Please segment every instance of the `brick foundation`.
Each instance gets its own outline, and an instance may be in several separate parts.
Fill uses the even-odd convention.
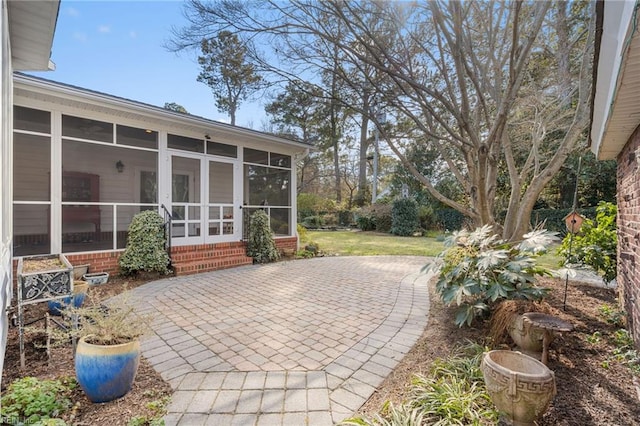
[[[208,244],[172,247],[171,256],[173,265],[176,275],[184,275],[229,268],[253,263],[252,259],[246,256],[246,247],[244,241],[236,242]],[[94,252],[79,254],[64,254],[72,265],[82,265],[89,264],[89,272],[107,272],[111,275],[116,275],[120,273],[118,262],[123,250],[117,251]],[[293,237],[275,238],[276,245],[281,254],[288,256],[292,255],[297,250],[297,238]],[[14,258],[13,265],[15,279],[18,260]]]
[[[640,157],[640,126],[634,133],[618,156],[617,161],[617,187],[618,191],[617,198],[618,213],[617,222],[618,244],[618,263],[617,280],[621,305],[627,314],[628,327],[633,337],[637,347],[640,347]]]

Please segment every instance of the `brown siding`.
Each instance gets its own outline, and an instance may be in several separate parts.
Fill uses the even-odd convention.
[[[621,305],[627,313],[628,327],[638,347],[640,347],[640,162],[640,126],[634,133],[618,156],[617,183],[618,192],[617,196],[618,214],[617,222],[618,232],[618,273],[617,280]]]

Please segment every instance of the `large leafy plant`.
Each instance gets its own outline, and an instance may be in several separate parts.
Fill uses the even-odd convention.
[[[170,260],[165,248],[165,240],[164,223],[162,218],[156,211],[148,210],[139,213],[135,215],[130,225],[126,248],[119,260],[119,265],[122,272],[126,275],[137,273],[139,271],[167,273]]]
[[[616,205],[608,202],[600,202],[596,209],[596,223],[589,219],[585,219],[578,234],[574,235],[568,234],[563,241],[559,253],[565,264],[586,266],[593,269],[597,273],[601,275],[606,282],[611,282],[617,276],[617,240],[616,221],[617,209]]]
[[[547,290],[536,285],[537,276],[550,275],[549,270],[536,265],[536,257],[545,252],[547,247],[557,238],[554,233],[544,230],[537,230],[527,234],[518,242],[507,242],[500,239],[493,231],[492,227],[487,225],[470,232],[465,230],[455,232],[445,240],[446,249],[426,268],[439,272],[436,288],[445,304],[458,306],[455,316],[455,322],[458,326],[471,325],[474,319],[488,312],[501,299],[516,299],[539,300],[546,294]]]

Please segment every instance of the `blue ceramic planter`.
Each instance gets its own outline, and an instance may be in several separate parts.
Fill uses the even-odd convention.
[[[124,344],[107,346],[90,344],[85,341],[86,337],[79,340],[76,351],[75,360],[76,375],[78,382],[90,400],[95,403],[108,402],[120,398],[130,391],[138,368],[140,357],[140,345],[138,340]]]
[[[87,292],[88,288],[88,284],[83,281],[76,281],[74,285],[74,295],[61,299],[48,301],[49,314],[58,316],[61,315],[61,310],[70,305],[76,308],[78,308],[82,306],[86,297]]]
[[[48,302],[48,306],[49,312],[52,315],[61,316],[61,310],[67,306],[71,305],[77,308],[81,307],[84,302],[87,293],[81,293],[59,300],[53,300]]]

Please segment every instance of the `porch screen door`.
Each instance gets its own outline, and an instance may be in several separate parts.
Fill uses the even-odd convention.
[[[171,174],[172,238],[179,243],[192,243],[197,244],[201,242],[203,237],[201,222],[202,218],[201,189],[201,160],[198,158],[192,158],[174,155],[173,154],[171,164],[172,176]]]
[[[234,183],[236,180],[234,174],[235,167],[233,162],[212,161],[212,160],[208,162],[208,197],[207,226],[208,230],[207,237],[207,242],[224,241],[228,241],[235,238],[239,233],[239,226],[236,226],[237,217],[234,206]]]

